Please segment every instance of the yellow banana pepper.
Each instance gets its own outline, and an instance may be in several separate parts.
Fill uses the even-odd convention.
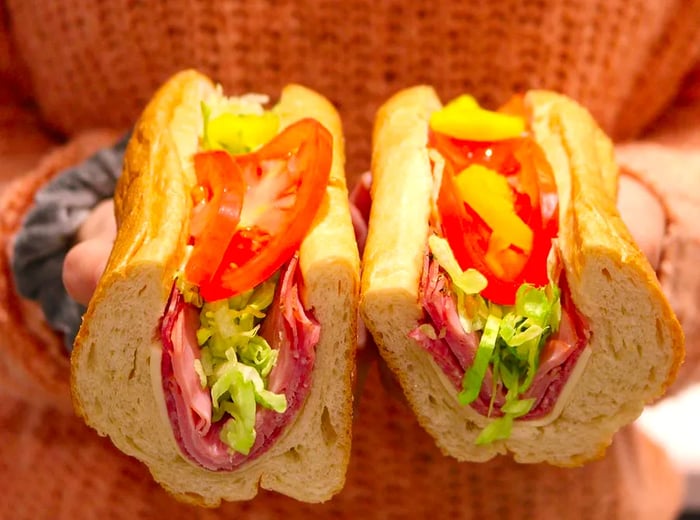
[[[246,153],[255,150],[272,139],[279,132],[279,117],[271,112],[266,112],[261,115],[249,114],[239,114],[225,113],[208,121],[207,133],[211,148],[223,148],[234,154]]]
[[[440,110],[433,113],[430,118],[430,127],[436,132],[460,139],[474,141],[495,141],[521,137],[525,131],[525,121],[522,117],[488,110],[481,108],[473,97],[468,95],[462,95],[449,103]]]
[[[522,250],[526,255],[531,252],[533,240],[533,231],[515,212],[515,198],[506,178],[495,171],[480,165],[475,164],[470,166],[455,177],[455,182],[461,197],[485,222],[491,228],[493,235],[497,238],[489,249],[504,250],[513,245]]]

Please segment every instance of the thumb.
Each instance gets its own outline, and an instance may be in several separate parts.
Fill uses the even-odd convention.
[[[665,231],[666,219],[664,208],[654,194],[641,183],[629,175],[621,175],[619,181],[618,208],[623,220],[629,229],[633,237],[653,268],[657,269],[661,259],[662,243]]]
[[[96,288],[98,282],[104,270],[112,248],[113,242],[95,238],[83,241],[76,245],[67,254],[63,266],[62,280],[67,292],[76,301],[84,305],[88,304]]]

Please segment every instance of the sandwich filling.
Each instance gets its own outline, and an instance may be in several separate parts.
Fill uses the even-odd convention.
[[[184,455],[196,464],[213,471],[232,470],[264,453],[294,419],[309,392],[320,326],[302,300],[303,281],[298,265],[298,251],[326,192],[332,160],[332,136],[320,123],[311,119],[302,119],[280,131],[280,120],[273,110],[263,110],[261,95],[232,99],[219,97],[201,105],[205,123],[199,151],[193,159],[197,182],[192,194],[193,203],[186,258],[175,280],[161,323],[161,380],[165,405],[174,437]]]
[[[588,343],[589,332],[572,301],[557,252],[558,198],[552,170],[534,139],[527,132],[521,98],[517,98],[497,112],[482,109],[470,96],[461,96],[431,116],[428,140],[435,184],[431,229],[420,288],[424,319],[409,335],[428,351],[454,387],[459,402],[492,419],[482,431],[476,443],[486,443],[509,438],[514,420],[535,421],[551,414]]]

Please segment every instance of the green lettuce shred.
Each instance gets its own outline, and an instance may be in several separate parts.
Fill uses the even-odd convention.
[[[433,234],[429,238],[429,246],[432,256],[447,273],[452,282],[452,289],[457,299],[457,309],[461,325],[467,333],[483,329],[489,314],[487,301],[478,294],[486,288],[487,280],[479,271],[472,269],[462,270],[457,261],[446,239]]]
[[[471,268],[463,271],[455,257],[446,239],[437,236],[433,234],[429,238],[429,247],[433,256],[440,265],[448,274],[455,288],[467,295],[474,295],[480,293],[487,285],[487,279],[478,271]]]
[[[491,421],[482,431],[476,440],[477,444],[485,444],[510,437],[514,420],[527,414],[534,404],[534,399],[521,398],[531,386],[539,366],[540,355],[549,336],[558,330],[561,318],[560,289],[551,281],[547,286],[539,288],[526,284],[519,286],[514,306],[501,306],[488,301],[478,294],[487,286],[485,277],[473,269],[462,270],[445,239],[432,235],[429,240],[431,254],[452,281],[452,289],[456,297],[458,314],[465,332],[481,331],[481,337],[473,363],[465,372],[462,391],[458,395],[458,402],[465,406],[475,401],[480,394],[487,371],[491,367],[494,397],[499,383],[507,390],[505,402],[501,408],[502,416]],[[493,400],[489,408],[489,416],[493,410]]]
[[[255,419],[257,405],[282,413],[287,408],[286,395],[273,393],[267,389],[267,377],[276,363],[278,352],[272,349],[266,340],[258,334],[260,324],[273,300],[277,278],[273,278],[246,292],[227,299],[204,303],[200,313],[200,327],[197,331],[197,340],[201,347],[201,359],[194,365],[204,387],[210,388],[213,407],[211,421],[215,422],[228,417],[221,432],[221,440],[234,451],[247,455],[256,440]]]
[[[195,306],[201,308],[204,302],[199,292],[199,288],[195,285],[186,281],[182,273],[178,273],[175,278],[176,287],[182,295],[185,302]]]

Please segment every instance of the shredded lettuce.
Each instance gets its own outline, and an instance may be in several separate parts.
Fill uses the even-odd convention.
[[[185,302],[195,306],[201,308],[204,303],[197,286],[185,280],[181,273],[178,273],[175,278],[176,287],[183,297]]]
[[[477,294],[487,287],[487,279],[478,271],[471,268],[463,271],[459,265],[448,243],[445,239],[434,234],[429,237],[429,247],[433,256],[440,265],[448,274],[454,286],[466,295],[472,295]]]
[[[234,450],[247,456],[255,441],[256,435],[254,426],[256,406],[255,391],[253,382],[245,379],[242,371],[236,369],[238,365],[234,356],[230,363],[218,367],[217,372],[218,378],[211,389],[213,408],[212,421],[219,421],[226,413],[232,418],[227,420],[221,432],[221,440],[227,444]]]
[[[513,420],[526,415],[534,404],[534,398],[521,398],[530,388],[538,369],[540,356],[548,337],[558,330],[561,318],[560,290],[552,281],[545,287],[537,288],[529,284],[519,286],[514,306],[502,306],[489,302],[478,294],[487,286],[485,277],[473,269],[462,270],[456,260],[447,241],[433,234],[429,240],[430,253],[451,279],[461,323],[466,332],[481,331],[481,337],[473,363],[465,372],[462,391],[458,395],[458,401],[465,406],[475,401],[480,394],[486,374],[490,367],[493,384],[489,415],[493,412],[493,399],[500,384],[507,392],[504,404],[501,408],[502,416],[490,422],[477,438],[477,444],[484,444],[507,438],[511,435]]]
[[[487,319],[476,354],[473,364],[466,370],[463,382],[463,391],[459,393],[458,398],[460,404],[467,405],[474,401],[478,396],[480,392],[483,380],[494,353],[498,339],[501,320],[496,314],[490,314]]]
[[[212,421],[226,420],[221,432],[221,440],[233,450],[243,454],[248,454],[255,441],[255,426],[256,404],[280,413],[287,409],[286,395],[273,393],[267,389],[267,377],[275,364],[278,352],[272,349],[266,340],[258,334],[260,323],[273,300],[277,277],[273,277],[255,288],[228,299],[204,303],[200,313],[200,327],[197,331],[197,340],[201,347],[201,359],[194,366],[203,384],[210,388],[213,406]]]
[[[452,282],[452,287],[457,299],[457,309],[461,324],[465,331],[469,333],[483,329],[489,314],[486,300],[478,294],[487,286],[487,280],[481,273],[474,269],[463,271],[456,260],[447,240],[432,234],[429,238],[429,246],[432,256],[447,273]]]

